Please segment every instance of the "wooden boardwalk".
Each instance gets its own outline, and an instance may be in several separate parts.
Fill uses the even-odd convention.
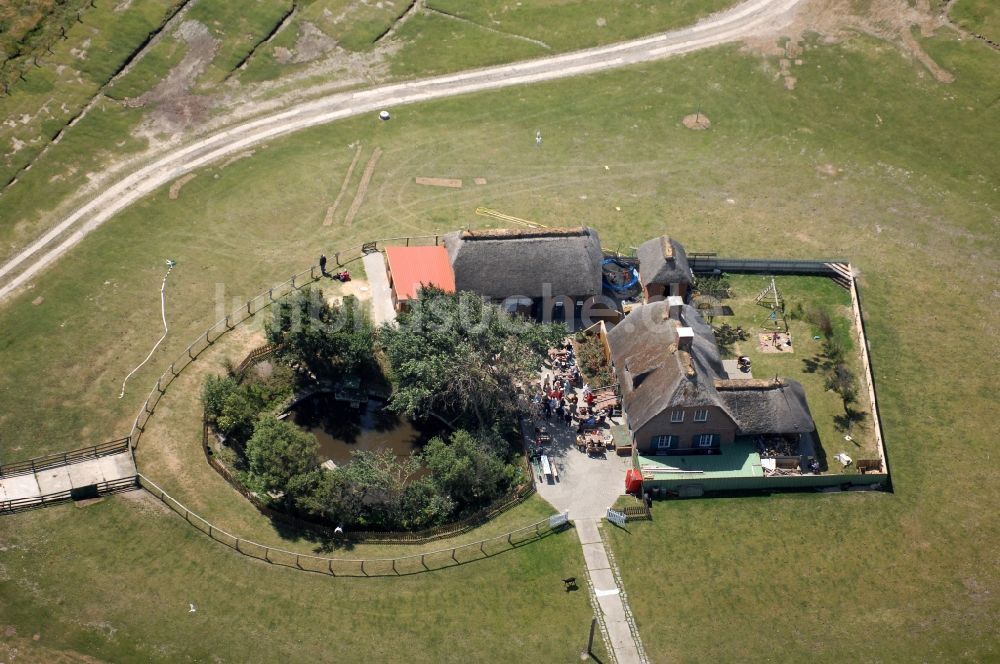
[[[137,473],[132,455],[126,444],[124,448],[111,453],[89,456],[71,453],[63,454],[64,462],[52,461],[52,457],[47,457],[43,463],[23,462],[13,471],[0,475],[0,512],[12,512],[71,499],[91,497],[137,486]]]

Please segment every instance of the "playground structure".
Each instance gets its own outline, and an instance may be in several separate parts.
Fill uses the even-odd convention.
[[[755,302],[770,311],[760,325],[761,329],[769,327],[774,330],[787,333],[788,329],[787,322],[785,318],[785,302],[783,296],[777,287],[773,275],[769,283],[755,298]]]

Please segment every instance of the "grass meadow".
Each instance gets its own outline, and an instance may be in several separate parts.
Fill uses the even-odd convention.
[[[782,87],[777,61],[726,47],[628,70],[402,108],[386,123],[358,118],[276,140],[246,159],[201,170],[173,199],[160,190],[93,233],[22,296],[0,309],[0,460],[17,459],[124,435],[153,379],[216,315],[216,299],[245,299],[338,248],[369,239],[485,225],[473,210],[482,205],[551,225],[588,224],[598,228],[605,246],[626,249],[666,231],[693,250],[748,257],[847,257],[862,272],[859,277],[895,494],[789,495],[657,503],[652,523],[633,524],[610,538],[647,649],[653,661],[861,660],[866,661],[988,660],[997,658],[1000,585],[992,417],[997,405],[989,368],[997,326],[998,115],[996,55],[983,44],[946,33],[925,41],[929,53],[957,79],[942,85],[889,45],[858,36],[838,45],[807,44],[792,92]],[[69,505],[3,519],[0,621],[24,635],[43,634],[37,646],[84,652],[109,661],[315,659],[330,655],[392,661],[573,660],[589,610],[585,596],[550,590],[549,581],[581,570],[578,545],[568,533],[480,563],[411,579],[339,580],[258,566],[204,538],[176,517],[127,497],[116,497],[80,511]],[[238,337],[199,361],[168,392],[139,451],[140,470],[218,518],[262,537],[282,538],[209,471],[200,456],[193,389],[197,372],[214,371],[225,352],[238,356]],[[354,224],[322,226],[359,141],[366,160],[376,146],[384,152]],[[171,335],[119,401],[120,382],[160,335],[158,290],[166,257],[178,260],[167,291]],[[415,176],[463,178],[462,190],[416,186]],[[713,121],[708,132],[689,131],[680,120],[698,109]],[[356,168],[347,198],[352,197],[363,169]],[[188,616],[189,600],[204,607]]]

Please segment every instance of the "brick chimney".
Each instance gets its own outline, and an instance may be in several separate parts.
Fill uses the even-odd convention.
[[[669,320],[680,322],[681,309],[683,305],[683,298],[679,296],[669,296],[667,299],[667,311]]]
[[[692,327],[680,327],[676,329],[678,335],[677,346],[678,350],[682,350],[690,353],[692,349],[694,334]]]

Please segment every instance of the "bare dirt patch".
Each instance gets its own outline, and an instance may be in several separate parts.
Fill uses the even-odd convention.
[[[429,177],[424,177],[418,176],[414,178],[416,184],[421,185],[454,188],[462,188],[464,182],[460,179]]]
[[[168,193],[169,200],[175,200],[178,198],[181,188],[197,176],[193,173],[189,173],[176,180],[171,186]]]
[[[708,129],[711,125],[709,118],[701,112],[685,116],[682,121],[683,125],[689,129],[699,131]]]
[[[316,60],[334,50],[337,45],[335,40],[324,33],[314,24],[310,22],[304,22],[301,26],[293,51],[289,52],[287,62],[297,63],[304,63]]]
[[[801,65],[802,44],[807,33],[812,32],[822,35],[826,43],[836,43],[847,39],[858,32],[890,42],[922,64],[939,82],[948,83],[954,80],[954,76],[935,62],[914,37],[912,31],[917,26],[922,36],[932,36],[940,28],[948,25],[946,13],[930,9],[929,0],[915,0],[912,7],[906,0],[872,0],[866,10],[859,12],[853,0],[809,0],[796,8],[792,22],[783,32],[784,38],[780,41],[774,41],[769,37],[751,38],[746,41],[745,49],[784,59],[779,64],[786,89],[794,89],[798,79],[790,74],[792,64]]]
[[[127,103],[131,106],[150,106],[152,110],[140,131],[147,134],[173,133],[180,129],[205,121],[212,106],[212,100],[207,96],[193,94],[191,91],[198,77],[213,59],[219,46],[219,41],[213,37],[206,26],[196,20],[186,20],[175,30],[174,37],[186,42],[188,49],[181,61],[150,91]]]
[[[758,333],[758,351],[762,353],[782,353],[789,354],[793,352],[793,346],[790,344],[791,338],[787,333],[776,332]]]
[[[843,168],[839,168],[834,165],[835,164],[827,163],[816,166],[816,172],[818,176],[829,178],[833,178],[838,176],[843,172]]]

